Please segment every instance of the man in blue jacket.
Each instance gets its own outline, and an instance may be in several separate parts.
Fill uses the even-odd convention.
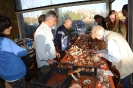
[[[58,27],[57,32],[56,30],[55,41],[54,40],[56,48],[58,48],[59,52],[60,50],[61,58],[63,57],[62,54],[63,52],[64,54],[67,47],[68,42],[68,38],[67,29],[69,29],[72,25],[72,21],[69,19],[68,18],[65,22],[65,23]]]

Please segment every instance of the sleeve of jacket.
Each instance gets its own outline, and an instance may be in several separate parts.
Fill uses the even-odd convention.
[[[112,62],[119,62],[121,60],[121,56],[119,50],[119,48],[117,47],[119,47],[116,41],[112,40],[109,40],[107,45],[107,49],[96,52],[99,53],[103,53],[103,57],[109,61]],[[112,49],[112,47],[113,47],[113,48]]]
[[[120,33],[126,40],[126,28],[124,23],[122,21],[120,29],[121,33]]]
[[[63,29],[57,29],[56,37],[56,41],[55,46],[57,46],[61,51],[61,44],[62,46],[61,41],[62,37],[64,33],[62,30]]]
[[[26,49],[19,46],[10,39],[6,39],[5,41],[6,41],[4,45],[5,47],[5,49],[4,50],[8,52],[10,52],[20,57],[27,55],[28,53]]]

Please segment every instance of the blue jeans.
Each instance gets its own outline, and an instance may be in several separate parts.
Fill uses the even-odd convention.
[[[125,78],[121,79],[122,87],[123,88],[130,88],[129,83],[130,75],[126,76]]]

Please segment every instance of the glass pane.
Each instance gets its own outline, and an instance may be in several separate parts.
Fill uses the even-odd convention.
[[[115,0],[112,4],[112,10],[121,11],[124,4],[128,4],[128,0]],[[117,4],[120,3],[119,5]]]
[[[33,8],[44,6],[52,5],[59,4],[73,2],[84,1],[86,0],[15,0],[16,6],[16,10],[21,10]],[[20,7],[16,5],[20,5],[20,2],[22,7],[21,8],[17,8]]]
[[[54,9],[50,9],[48,10],[42,10],[30,12],[24,13],[22,15],[24,21],[22,21],[19,17],[19,23],[22,23],[18,25],[20,25],[21,34],[26,34],[22,36],[27,37],[33,37],[33,33],[34,33],[36,29],[39,24],[38,21],[38,17],[43,14],[46,14],[47,11],[52,10]],[[26,33],[21,33],[24,32]],[[53,28],[55,28],[54,26]]]
[[[101,3],[97,4],[93,4],[83,5],[75,6],[67,7],[59,8],[60,17],[60,21],[61,23],[59,24],[62,24],[65,20],[66,19],[68,18],[72,20],[72,29],[71,27],[70,32],[78,33],[79,34],[83,34],[88,31],[90,31],[92,26],[97,24],[96,23],[95,21],[94,23],[94,15],[98,14],[104,17],[105,19],[106,15],[106,3]]]
[[[125,18],[122,13],[122,9],[123,5],[128,4],[128,0],[115,0],[112,4],[112,10],[116,10],[118,13],[118,17],[119,15],[120,20],[124,20]],[[118,6],[118,3],[122,3],[120,4]]]
[[[60,24],[59,27],[65,20],[65,19],[69,18],[73,21],[72,28],[69,30],[75,33],[77,33],[79,30],[81,34],[85,32],[85,31],[89,31],[93,25],[95,25],[94,19],[93,19],[95,14],[99,14],[103,16],[104,17],[106,17],[106,3],[100,3],[98,4],[93,4],[81,5],[77,6],[63,7],[58,9],[59,11],[59,17],[58,15],[60,22],[59,20]],[[23,16],[25,27],[20,29],[22,30],[24,29],[25,31],[26,32],[21,34],[26,34],[26,36],[32,36],[38,25],[38,18],[41,14],[45,14],[48,10],[38,10],[40,11],[36,11],[24,13],[22,14]],[[56,24],[54,28],[53,26],[53,32],[55,35],[56,28]],[[20,25],[22,25],[21,23]]]

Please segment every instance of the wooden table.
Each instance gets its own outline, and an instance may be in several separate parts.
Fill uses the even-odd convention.
[[[67,53],[70,51],[70,50],[66,53],[68,54],[63,57],[65,58],[62,58],[61,62],[65,63],[66,61],[67,63],[67,56],[68,58],[68,55],[72,62],[73,58],[73,57]],[[106,59],[102,58],[101,57],[102,62],[103,60],[106,65],[106,68],[102,68],[100,69],[106,70],[110,70],[107,62]],[[111,83],[112,88],[115,88],[112,76],[108,76],[108,77],[110,81],[110,85]],[[96,88],[102,88],[102,86],[98,86],[98,82],[96,82]],[[78,43],[78,39],[75,43],[75,44]]]
[[[111,83],[112,88],[115,88],[114,83],[112,77],[113,76],[108,76],[108,77],[110,81],[110,85]],[[104,70],[110,70],[106,60],[104,58],[100,59],[105,62],[106,66],[106,68],[101,68]],[[66,56],[60,61],[64,63],[66,62]],[[97,82],[96,88],[102,88],[102,86],[98,86],[98,84]]]

